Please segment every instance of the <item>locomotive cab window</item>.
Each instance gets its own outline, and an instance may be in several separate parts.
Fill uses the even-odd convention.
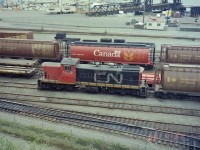
[[[44,72],[44,77],[47,78],[47,74],[48,73]]]
[[[70,71],[71,73],[71,66],[67,65],[65,65],[64,68],[65,71],[69,73]]]

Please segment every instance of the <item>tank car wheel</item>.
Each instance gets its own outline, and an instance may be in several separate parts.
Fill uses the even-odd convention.
[[[169,96],[167,93],[164,93],[160,94],[160,96],[162,99],[166,99],[170,97]]]
[[[154,93],[155,97],[160,98],[160,93],[156,92]]]
[[[196,96],[195,96],[191,98],[194,99],[192,100],[199,101],[200,99],[200,97]]]
[[[168,98],[172,99],[176,97],[175,96],[173,93],[168,93]]]
[[[186,95],[180,95],[178,94],[174,96],[176,97],[174,98],[179,99],[183,99],[183,100],[189,97]]]

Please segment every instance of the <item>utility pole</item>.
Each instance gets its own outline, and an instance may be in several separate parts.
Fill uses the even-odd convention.
[[[8,0],[5,1],[7,7],[8,9]]]
[[[89,5],[88,3],[89,10],[88,8],[89,11],[89,15],[90,13],[90,0],[89,1]]]
[[[146,3],[144,1],[143,10],[143,25],[145,21],[145,11]]]

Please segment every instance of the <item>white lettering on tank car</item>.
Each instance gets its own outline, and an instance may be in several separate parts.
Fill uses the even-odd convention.
[[[121,51],[114,50],[114,52],[101,52],[103,51],[96,49],[98,50],[94,50],[94,56],[107,57],[119,57],[120,59],[121,55]]]
[[[102,72],[100,73],[95,73],[94,76],[94,80],[95,82],[108,83],[110,82],[111,78],[118,84],[121,84],[123,80],[123,74],[120,74],[120,75],[119,79],[111,73],[108,73],[106,77],[106,80],[102,80],[97,77],[100,76],[106,75],[106,72]]]

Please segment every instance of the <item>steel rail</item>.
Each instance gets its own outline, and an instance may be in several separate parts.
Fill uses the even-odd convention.
[[[168,107],[152,105],[144,105],[128,103],[102,101],[94,100],[82,99],[64,98],[56,97],[44,96],[40,96],[24,94],[16,94],[8,92],[0,92],[0,97],[12,100],[27,101],[33,102],[48,103],[56,104],[73,105],[81,106],[94,107],[104,108],[113,109],[127,110],[132,111],[149,112],[156,113],[171,114],[180,115],[193,116],[200,117],[200,110],[198,109],[189,109],[173,107]],[[5,82],[2,84],[3,82],[0,82],[0,86],[2,86],[6,87],[7,85],[5,85],[8,83],[8,88],[9,87],[13,87],[16,86],[20,88],[26,88],[35,89],[36,84],[25,83],[11,83]]]
[[[149,121],[136,119],[130,118],[124,118],[130,121],[134,124],[142,124],[143,126],[152,127],[154,128],[163,130],[168,131],[179,132],[183,133],[184,130],[186,134],[187,133],[194,134],[199,134],[200,136],[200,127],[198,126],[187,125],[183,125],[172,123],[174,124],[168,123],[164,123],[157,121],[158,122],[153,121]],[[17,94],[16,97],[12,97],[12,99],[8,98],[0,98],[2,99],[6,99],[14,101],[18,101],[22,103],[29,103],[33,104],[34,103],[39,104],[41,105],[45,103],[41,102],[43,99],[41,96],[40,101],[28,101],[27,98],[28,98],[27,96],[21,97]],[[120,117],[116,117],[114,118],[121,119]],[[19,98],[22,98],[20,101]],[[51,101],[50,104],[52,104]],[[61,103],[62,105],[64,104],[62,103]],[[104,117],[103,114],[102,117]],[[1,93],[0,95],[1,97]],[[54,102],[53,104],[55,104]],[[56,104],[58,104],[57,102]]]

